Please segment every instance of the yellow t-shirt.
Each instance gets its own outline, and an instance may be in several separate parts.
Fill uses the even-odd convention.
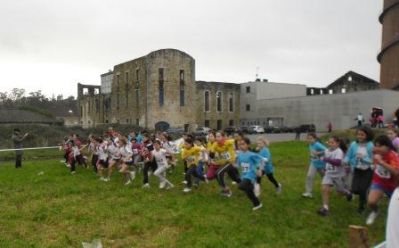
[[[201,147],[195,146],[194,146],[189,149],[184,148],[182,151],[182,159],[187,161],[187,166],[189,167],[198,165],[199,160],[201,152]]]
[[[231,163],[231,164],[235,163],[236,158],[236,154],[234,148],[234,143],[235,145],[234,139],[225,140],[224,144],[221,147],[216,141],[213,145],[212,149],[215,154],[215,163],[219,165],[224,165],[227,163]]]

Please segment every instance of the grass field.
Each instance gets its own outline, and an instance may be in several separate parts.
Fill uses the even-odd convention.
[[[204,185],[188,194],[184,194],[180,183],[183,179],[181,166],[169,178],[177,187],[168,191],[158,189],[158,178],[150,177],[151,189],[141,190],[141,176],[135,179],[133,186],[122,186],[122,176],[116,173],[109,183],[101,182],[92,171],[79,167],[76,175],[70,175],[65,166],[59,163],[60,159],[25,161],[22,169],[16,170],[11,162],[2,163],[0,167],[0,247],[82,247],[81,242],[100,238],[105,247],[348,247],[348,228],[349,224],[364,225],[366,216],[356,213],[357,199],[350,203],[334,194],[331,200],[331,215],[325,218],[318,216],[315,211],[320,207],[320,177],[315,182],[315,199],[301,199],[308,162],[308,147],[302,142],[282,142],[272,144],[271,148],[276,168],[276,177],[283,185],[283,193],[277,197],[272,186],[264,177],[261,198],[264,208],[256,212],[252,211],[250,201],[233,185],[233,196],[228,199],[221,197],[215,181]],[[376,224],[368,229],[372,245],[384,240],[387,199],[383,201],[382,213]]]

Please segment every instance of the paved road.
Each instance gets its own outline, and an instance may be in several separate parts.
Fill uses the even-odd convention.
[[[252,141],[250,142],[255,142],[258,137],[265,137],[271,142],[286,141],[290,141],[295,140],[296,133],[273,133],[271,134],[266,134],[254,135],[250,135],[246,136]],[[302,134],[301,135],[301,140],[305,140],[306,138],[306,134],[304,133]],[[319,133],[318,135],[320,135]]]

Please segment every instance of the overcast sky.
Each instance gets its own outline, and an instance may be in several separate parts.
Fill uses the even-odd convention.
[[[352,70],[377,80],[379,79],[379,65],[376,60],[381,44],[381,26],[377,20],[382,8],[382,0],[194,0],[61,0],[1,0],[0,15],[0,91],[7,91],[15,87],[24,88],[28,91],[41,90],[49,97],[53,94],[76,95],[77,83],[100,84],[100,75],[122,62],[136,58],[162,48],[174,48],[185,51],[196,59],[196,79],[240,83],[254,80],[258,68],[260,77],[276,82],[301,83],[311,86],[324,86],[348,71]]]

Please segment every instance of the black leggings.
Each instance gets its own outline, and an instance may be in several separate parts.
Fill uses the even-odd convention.
[[[253,190],[254,190],[254,186],[251,181],[247,179],[243,179],[239,184],[239,189],[244,191],[249,199],[250,199],[254,206],[258,206],[260,203],[259,199],[256,197]]]
[[[98,155],[94,154],[92,156],[91,163],[93,167],[94,172],[98,173],[97,172],[97,167],[98,157],[99,159]]]
[[[143,170],[143,184],[145,184],[149,182],[148,175],[148,171],[151,167],[151,169],[154,173],[157,168],[157,165],[155,161],[147,161],[149,162],[145,162]]]
[[[277,181],[274,177],[273,173],[268,173],[270,174],[266,174],[267,177],[272,184],[277,188],[279,187],[279,183]],[[261,177],[257,176],[257,179],[256,180],[258,184],[261,184]],[[265,175],[265,173],[266,172],[262,171],[262,175]]]
[[[233,165],[229,164],[226,165],[220,168],[216,171],[217,176],[217,180],[220,186],[224,188],[226,187],[224,180],[224,175],[227,171],[227,173],[232,180],[238,183],[242,182],[241,181],[238,170]]]

